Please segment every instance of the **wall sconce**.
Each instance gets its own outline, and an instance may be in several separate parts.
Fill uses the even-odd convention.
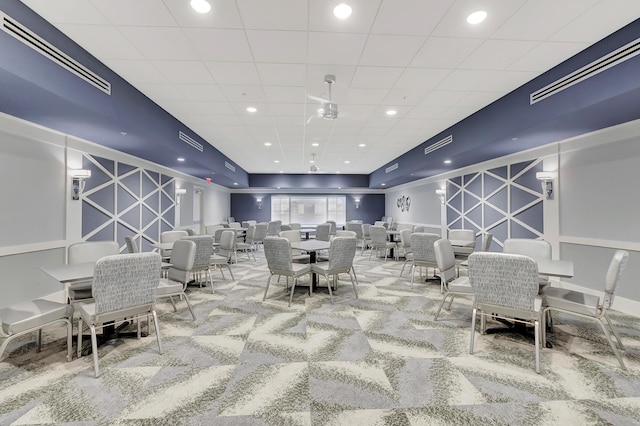
[[[176,204],[180,206],[182,198],[186,193],[187,192],[185,188],[177,188],[175,192],[176,200]]]
[[[536,178],[541,181],[543,193],[545,194],[547,200],[553,199],[553,180],[555,177],[555,172],[544,171],[536,173]]]
[[[257,206],[258,210],[261,210],[262,208],[262,200],[263,199],[259,198],[257,200]]]
[[[82,193],[85,187],[85,179],[91,178],[91,170],[83,169],[74,169],[69,171],[69,175],[71,176],[72,180],[72,200],[79,200]]]
[[[442,205],[446,204],[445,203],[446,190],[444,189],[436,189],[435,193],[439,196],[440,200]]]
[[[355,208],[358,209],[359,209],[360,205],[360,200],[361,199],[357,198],[353,201],[355,201]]]

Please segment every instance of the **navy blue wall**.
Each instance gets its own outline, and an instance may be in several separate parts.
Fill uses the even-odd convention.
[[[249,177],[249,186],[255,188],[272,188],[277,189],[306,188],[311,189],[368,188],[369,182],[368,175],[342,174],[251,174]]]
[[[232,193],[230,202],[231,206],[231,215],[238,221],[248,220],[267,221],[271,220],[271,193],[266,193],[262,194],[258,193]],[[385,215],[385,194],[350,194],[345,194],[346,198],[346,217],[347,221],[356,219],[363,220],[364,223],[372,223]],[[262,209],[258,209],[257,204],[257,198],[262,198]],[[356,209],[355,199],[360,199],[360,207]],[[338,195],[337,194],[314,194],[312,195]],[[303,195],[301,194],[277,194],[280,195]]]

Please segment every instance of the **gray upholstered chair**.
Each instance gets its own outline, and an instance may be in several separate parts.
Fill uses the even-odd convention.
[[[212,225],[208,225],[205,227],[205,231],[207,235],[215,235],[216,230],[224,228],[224,226],[220,224],[216,224]]]
[[[469,354],[473,354],[476,323],[476,318],[480,314],[481,324],[481,333],[485,333],[486,316],[505,319],[512,321],[530,324],[534,325],[536,372],[540,374],[540,346],[541,336],[540,325],[542,317],[542,300],[538,293],[538,270],[536,262],[530,257],[514,254],[479,252],[469,255],[469,280],[473,289],[474,299],[471,329]]]
[[[68,264],[94,263],[99,259],[105,256],[114,255],[119,253],[119,246],[117,242],[113,241],[85,241],[72,244],[68,247]],[[81,300],[86,300],[91,299],[92,280],[86,281],[79,281],[71,283],[68,288],[68,298],[71,303]]]
[[[504,253],[518,254],[528,256],[534,259],[552,259],[552,247],[549,242],[542,240],[519,238],[512,238],[504,240],[503,249]],[[546,275],[539,275],[539,283],[540,289],[550,284],[549,277]]]
[[[490,249],[492,242],[493,238],[493,234],[489,233],[483,233],[482,235],[481,246],[479,251],[484,252],[488,252]]]
[[[473,290],[470,284],[468,276],[458,277],[457,279],[455,256],[450,241],[446,239],[440,239],[434,242],[434,250],[441,283],[445,293],[436,313],[433,320],[436,321],[446,300],[450,297],[449,304],[447,310],[449,310],[456,295],[473,295]]]
[[[194,269],[195,261],[198,255],[198,241],[191,240],[187,238],[175,242],[173,247],[171,261],[172,266],[167,270],[167,278],[162,278],[156,290],[156,298],[169,298],[175,312],[177,312],[177,308],[173,299],[173,295],[184,299],[195,322],[196,317],[186,293],[187,284]],[[203,237],[212,240],[212,236],[201,236]],[[200,251],[200,255],[203,256],[204,252]]]
[[[357,289],[356,290],[357,278],[353,265],[353,261],[357,246],[357,239],[353,236],[337,236],[331,240],[330,246],[328,262],[320,263],[314,263],[311,265],[312,273],[316,273],[325,277],[329,291],[331,303],[333,303],[332,285],[337,291],[338,276],[341,272],[349,274],[356,299],[358,298]],[[329,276],[333,277],[332,283],[329,283]]]
[[[222,233],[229,230],[229,228],[226,228],[222,227],[215,230],[213,235],[214,239],[214,242],[219,244],[220,242],[221,237]],[[234,239],[235,237],[235,231],[234,233]]]
[[[250,260],[253,256],[254,263],[256,259],[254,252],[255,248],[254,240],[255,228],[256,225],[249,225],[245,233],[245,237],[244,241],[240,241],[236,240],[236,250],[240,252],[245,253]]]
[[[557,311],[597,322],[600,326],[622,369],[626,369],[620,352],[626,350],[619,336],[616,332],[607,314],[607,310],[612,306],[617,285],[628,262],[629,253],[618,249],[614,254],[607,271],[604,282],[604,293],[603,298],[577,291],[554,287],[547,287],[543,289],[542,294],[544,308],[543,316],[550,315],[550,311]],[[543,327],[543,345],[547,336]],[[618,344],[618,349],[612,338],[612,333]]]
[[[365,246],[365,242],[363,236],[362,223],[350,222],[346,224],[346,230],[349,231],[355,232],[357,241],[359,241],[361,245],[362,248],[361,255],[363,254]]]
[[[337,230],[335,236],[338,237],[338,236],[345,237],[351,237],[356,238],[357,235],[355,231],[345,230]]]
[[[307,264],[293,263],[292,259],[290,241],[283,237],[277,237],[269,236],[264,239],[264,250],[268,268],[270,273],[265,290],[263,301],[265,300],[268,292],[271,280],[273,276],[283,276],[287,278],[287,286],[290,278],[294,278],[289,299],[289,307],[291,304],[294,291],[298,279],[305,275],[309,275],[309,293],[311,296],[311,265]]]
[[[125,236],[125,241],[128,253],[138,253],[139,251],[135,240],[134,237],[130,236]]]
[[[402,252],[405,259],[405,264],[408,259],[408,255],[412,252],[411,248],[410,239],[413,232],[411,229],[402,229],[399,234],[400,238],[400,241],[398,245],[398,249],[403,251]],[[403,267],[404,269],[404,264]]]
[[[282,224],[280,227],[280,232],[285,231],[292,230],[292,227],[288,224]]]
[[[337,231],[337,226],[336,222],[331,220],[327,220],[326,223],[330,224],[330,234],[331,236],[335,236]]]
[[[369,228],[369,232],[371,237],[371,250],[369,260],[370,260],[373,253],[375,250],[376,255],[380,255],[380,251],[383,250],[384,252],[384,258],[386,262],[389,251],[396,248],[396,243],[388,241],[387,236],[387,230],[382,226],[378,226],[374,225]],[[398,251],[394,252],[394,256],[397,256],[397,252]]]
[[[330,241],[331,233],[331,224],[329,223],[325,223],[317,225],[316,230],[316,240],[325,241]]]
[[[162,353],[161,338],[155,308],[156,292],[160,279],[161,257],[158,253],[149,252],[145,253],[126,254],[103,257],[96,262],[92,287],[93,302],[78,303],[75,308],[79,315],[78,324],[78,357],[81,357],[82,341],[82,324],[86,321],[91,331],[91,337],[95,376],[99,377],[98,355],[96,329],[102,328],[108,323],[128,319],[138,319],[138,336],[140,336],[140,318],[147,318],[151,315],[155,324],[155,329],[159,352]]]
[[[213,242],[213,237],[206,235],[183,238],[186,240],[195,242],[196,247],[195,256],[192,267],[190,269],[192,278],[198,282],[201,288],[203,283],[202,276],[203,272],[205,285],[208,280],[213,293],[213,281],[210,266],[211,268],[211,257],[214,253]],[[173,263],[174,256],[172,255],[170,263]]]
[[[434,268],[434,275],[437,264],[435,255],[434,244],[440,237],[440,235],[428,233],[412,233],[410,239],[410,243],[412,251],[409,255],[411,266],[411,287],[413,287],[415,272],[416,267],[420,268],[420,276],[422,279],[421,268],[426,267],[426,274],[428,277],[428,268],[430,267]],[[444,287],[441,282],[441,292],[444,292]]]
[[[263,240],[267,235],[268,228],[268,224],[263,222],[255,224],[255,228],[253,240],[256,251],[258,250],[259,246],[263,244]]]
[[[2,360],[5,351],[9,343],[16,338],[35,331],[37,332],[36,343],[38,352],[41,348],[42,332],[43,328],[55,325],[64,324],[67,326],[67,361],[71,361],[72,355],[72,326],[73,306],[69,304],[56,302],[43,299],[37,299],[23,302],[22,302],[0,309],[0,337],[4,338],[0,350],[0,360]]]
[[[267,234],[269,236],[278,236],[280,229],[281,225],[281,221],[277,220],[279,221],[271,221],[268,223]]]
[[[476,239],[476,234],[474,230],[466,229],[451,229],[448,233],[448,240],[457,240],[466,241],[474,245],[470,247],[454,247],[454,252],[457,258],[461,260],[466,260],[470,254],[474,252]]]
[[[232,262],[232,256],[235,255],[235,231],[229,230],[225,230],[221,233],[220,240],[220,244],[216,249],[215,253],[210,258],[210,264],[217,268],[219,268],[224,280],[224,274],[221,267],[225,267],[229,270],[232,280],[235,280],[231,267],[230,262]],[[213,285],[212,287],[212,293],[213,291]]]
[[[310,255],[302,252],[302,250],[296,249],[291,249],[292,255],[292,261],[298,263],[310,263]],[[299,230],[284,230],[280,232],[280,236],[285,238],[290,242],[288,243],[295,242],[301,242],[301,236]]]
[[[188,235],[189,236],[193,236],[197,235],[195,229],[193,228],[186,228],[185,230],[187,231]]]
[[[368,224],[362,224],[362,237],[364,242],[361,255],[363,255],[365,250],[370,247],[371,243],[370,228],[373,225],[366,223]]]
[[[423,225],[418,225],[414,227],[413,232],[419,233],[423,233],[426,232],[426,227]]]
[[[187,231],[181,230],[175,230],[171,231],[166,231],[161,233],[160,238],[160,243],[172,243],[178,240],[188,237]],[[171,250],[166,250],[161,250],[162,258],[168,261],[171,255]]]
[[[296,230],[300,230],[301,228],[301,224],[299,223],[291,223],[288,225],[292,228],[290,229]]]

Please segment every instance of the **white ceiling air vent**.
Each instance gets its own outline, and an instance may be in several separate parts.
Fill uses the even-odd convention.
[[[629,59],[640,53],[640,39],[637,39],[632,42],[596,60],[572,73],[565,76],[548,85],[537,91],[530,94],[530,103],[531,105],[555,94],[574,85]]]
[[[389,173],[397,169],[398,169],[399,165],[400,164],[396,163],[390,166],[385,169],[385,173]]]
[[[70,57],[34,33],[24,26],[0,11],[0,17],[2,20],[2,30],[41,54],[74,74],[86,82],[92,85],[107,94],[111,95],[111,87],[110,83]]]
[[[225,167],[233,172],[237,171],[236,170],[235,166],[234,166],[228,162],[226,160],[225,163]]]
[[[451,143],[453,139],[451,134],[441,140],[430,145],[424,148],[424,155],[426,155]]]
[[[203,152],[203,145],[199,143],[181,131],[179,131],[179,139],[193,147],[201,152]]]

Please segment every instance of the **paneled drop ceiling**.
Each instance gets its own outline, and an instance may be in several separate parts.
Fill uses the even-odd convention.
[[[307,173],[313,152],[321,172],[367,174],[480,109],[639,17],[640,0],[343,0],[354,9],[350,18],[340,21],[331,13],[338,0],[209,0],[213,8],[208,14],[198,15],[185,0],[21,0],[27,5],[179,120],[250,173]],[[322,81],[325,74],[335,74],[331,100],[339,105],[338,120],[323,120],[317,116],[318,103],[306,95],[328,98],[328,86]],[[466,22],[466,16],[480,8],[489,13],[486,21],[474,27]],[[247,107],[256,107],[255,113],[246,112]],[[390,109],[398,112],[392,116],[385,114]]]

